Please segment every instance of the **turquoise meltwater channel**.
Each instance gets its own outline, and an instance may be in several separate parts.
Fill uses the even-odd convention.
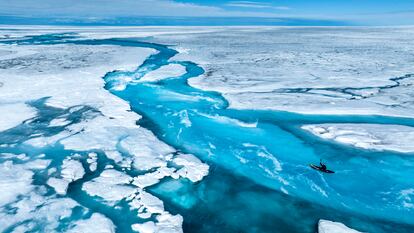
[[[413,188],[414,172],[414,159],[412,155],[389,152],[380,152],[353,148],[324,141],[300,129],[303,124],[324,123],[361,123],[394,124],[414,126],[414,119],[379,116],[303,115],[289,112],[229,109],[227,100],[219,93],[201,90],[189,86],[187,80],[205,73],[203,68],[190,61],[170,61],[178,52],[169,46],[129,39],[82,40],[71,34],[63,35],[56,34],[30,37],[7,43],[30,44],[52,44],[65,43],[89,45],[113,45],[151,48],[157,51],[134,71],[112,71],[105,75],[105,89],[129,103],[132,110],[143,117],[137,124],[150,130],[161,140],[182,152],[193,154],[210,165],[210,174],[196,185],[184,180],[166,179],[149,188],[150,192],[163,200],[168,211],[184,216],[184,231],[191,232],[315,232],[318,219],[340,221],[358,230],[372,232],[411,232],[414,228],[414,209],[404,207],[401,192]],[[186,73],[178,77],[166,77],[156,82],[146,82],[139,80],[147,73],[173,63],[185,66]],[[329,168],[335,170],[335,174],[323,174],[311,169],[308,164],[318,163],[320,159],[328,162]],[[83,202],[89,201],[85,195]]]

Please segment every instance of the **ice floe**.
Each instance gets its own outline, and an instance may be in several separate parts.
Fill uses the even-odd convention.
[[[127,186],[132,182],[132,177],[125,174],[114,169],[107,169],[102,172],[99,177],[96,178],[83,184],[82,189],[92,196],[96,196],[100,197],[106,201],[112,203],[119,201],[135,193],[135,188],[132,186]]]
[[[361,232],[352,229],[339,222],[335,222],[321,219],[318,224],[318,233],[359,233]]]
[[[12,229],[17,226],[24,232],[34,231],[36,229],[45,232],[56,232],[58,227],[63,220],[67,220],[72,214],[73,208],[80,207],[76,202],[69,198],[48,198],[34,192],[32,192],[21,197],[21,199],[15,203],[10,204],[10,207],[15,209],[15,212],[10,212],[4,211],[0,212],[0,231],[10,228]]]
[[[194,156],[189,154],[178,154],[173,160],[174,163],[178,165],[183,167],[178,170],[177,173],[178,174],[183,177],[187,178],[193,182],[195,182],[199,181],[208,174],[209,167]]]
[[[179,233],[183,232],[181,228],[182,222],[183,222],[183,218],[179,215],[175,215],[165,214],[166,215],[161,215],[157,217],[157,219],[158,223],[153,222],[151,221],[140,224],[134,224],[132,225],[132,229],[140,233],[152,233],[156,232],[161,233]]]
[[[71,216],[74,207],[79,206],[76,202],[69,198],[56,198],[53,196],[47,196],[47,190],[44,186],[33,183],[35,173],[42,172],[42,170],[48,166],[50,161],[37,159],[29,161],[25,160],[20,160],[18,164],[9,160],[5,161],[0,164],[0,187],[3,192],[0,196],[0,231],[11,230],[18,232],[25,232],[37,230],[48,232],[55,232],[61,221],[66,219]],[[16,155],[16,159],[24,157]],[[13,211],[8,211],[10,207]]]
[[[66,194],[68,187],[68,185],[72,182],[80,179],[84,176],[85,172],[85,171],[81,162],[68,158],[63,161],[61,166],[60,173],[61,178],[51,177],[47,180],[47,185],[48,185],[53,188],[57,194],[64,195]]]
[[[97,158],[98,160],[97,156],[99,156],[95,153],[89,153],[87,161],[89,165],[89,170],[93,172],[96,171],[97,167]]]
[[[319,124],[317,125],[304,125],[302,128],[309,131],[315,135],[322,138],[357,147],[366,149],[379,150],[387,150],[408,153],[414,153],[414,146],[412,142],[414,139],[414,127],[397,125],[375,124]]]
[[[82,178],[84,176],[85,172],[82,163],[76,160],[70,159],[65,159],[62,164],[61,169],[61,176],[66,180],[70,182],[75,181]]]
[[[153,232],[178,233],[182,232],[181,226],[184,219],[179,215],[173,215],[169,213],[164,210],[163,202],[156,197],[146,192],[142,191],[137,194],[132,201],[131,204],[132,208],[140,209],[144,208],[148,212],[152,214],[156,214],[156,221],[152,223],[152,221],[141,224],[133,224],[132,229],[138,232]]]

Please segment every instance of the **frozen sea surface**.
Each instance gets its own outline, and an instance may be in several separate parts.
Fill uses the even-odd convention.
[[[363,232],[412,232],[414,228],[414,193],[412,168],[414,161],[409,141],[395,138],[411,135],[413,126],[411,97],[412,67],[410,38],[414,37],[411,28],[224,28],[217,27],[195,28],[57,28],[45,27],[16,29],[4,26],[0,31],[3,38],[0,42],[0,108],[11,114],[1,114],[0,134],[0,184],[5,193],[0,195],[0,231],[118,232],[312,232],[333,229],[354,232],[351,228]],[[321,157],[336,174],[321,174],[307,166],[311,163],[318,163]],[[395,62],[387,63],[391,56]]]

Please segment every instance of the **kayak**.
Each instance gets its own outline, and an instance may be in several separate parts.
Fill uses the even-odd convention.
[[[336,172],[327,169],[325,170],[321,170],[323,169],[319,166],[312,164],[309,165],[309,166],[314,169],[325,173],[334,173]]]

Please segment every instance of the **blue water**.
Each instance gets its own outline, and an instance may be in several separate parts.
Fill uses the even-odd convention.
[[[104,76],[106,90],[130,103],[132,110],[144,117],[137,123],[150,130],[160,139],[180,151],[193,154],[210,165],[210,173],[203,181],[193,184],[185,180],[164,180],[159,184],[150,188],[150,192],[164,200],[168,211],[184,216],[184,230],[190,232],[314,232],[317,221],[321,218],[343,222],[359,230],[373,232],[414,232],[414,210],[404,207],[399,192],[413,187],[414,173],[414,159],[412,155],[361,150],[324,141],[300,129],[301,125],[311,123],[363,123],[396,124],[414,126],[413,119],[381,116],[302,115],[286,112],[227,109],[228,103],[219,93],[200,90],[189,86],[187,80],[205,73],[201,67],[190,61],[168,61],[178,52],[168,46],[130,39],[72,40],[75,35],[49,35],[40,37],[30,37],[9,43],[49,44],[64,43],[99,45],[103,44],[152,48],[158,50],[133,72],[113,71]],[[68,195],[89,208],[107,214],[119,227],[118,232],[127,232],[133,215],[128,214],[122,220],[117,213],[121,210],[113,210],[93,200],[80,190],[80,185],[98,174],[105,167],[101,165],[96,174],[90,174],[69,189]],[[114,90],[123,75],[138,79],[147,73],[171,63],[177,63],[186,67],[186,73],[178,78],[167,78],[155,83],[129,83],[124,90]],[[321,174],[309,168],[308,163],[317,163],[320,158],[328,162],[330,168],[336,170],[336,174]],[[253,127],[244,127],[236,122],[242,122]],[[21,136],[22,140],[33,133],[29,132]],[[63,148],[51,148],[52,152]],[[93,113],[93,108],[84,110]],[[14,135],[15,143],[20,142]],[[44,133],[51,133],[46,128]]]

